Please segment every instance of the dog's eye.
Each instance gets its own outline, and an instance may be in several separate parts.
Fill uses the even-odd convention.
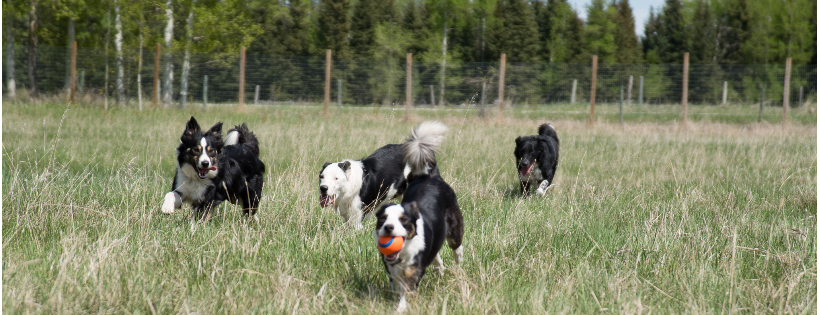
[[[401,217],[400,217],[399,221],[403,224],[405,224],[409,222],[409,218],[403,216]]]
[[[324,179],[324,176],[322,175],[319,176],[320,179]]]

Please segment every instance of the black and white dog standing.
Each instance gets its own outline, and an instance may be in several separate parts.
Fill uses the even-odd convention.
[[[540,196],[545,194],[546,190],[552,183],[558,165],[559,153],[559,140],[556,132],[551,124],[543,124],[538,129],[538,135],[519,137],[515,139],[516,146],[514,152],[522,194],[527,195],[531,186],[537,186],[536,194]]]
[[[445,240],[453,252],[456,264],[460,264],[463,256],[462,240],[463,236],[463,218],[454,191],[440,176],[437,168],[435,156],[436,147],[442,142],[448,127],[438,122],[424,122],[415,129],[408,140],[402,147],[403,159],[411,170],[407,178],[408,184],[401,205],[391,204],[382,205],[376,213],[377,222],[373,237],[377,240],[383,236],[401,236],[405,238],[405,243],[399,252],[388,256],[382,255],[382,261],[389,276],[391,287],[400,297],[398,311],[404,311],[407,306],[405,292],[415,291],[427,268],[434,261],[442,274],[444,267],[439,251]]]
[[[206,131],[202,130],[195,119],[191,116],[180,139],[180,144],[176,151],[178,164],[171,191],[166,194],[161,209],[163,213],[171,214],[185,202],[192,206],[194,219],[209,218],[212,210],[225,200],[241,205],[245,215],[254,216],[257,212],[262,192],[265,165],[259,158],[259,146],[255,135],[243,124],[230,130],[224,143],[221,136],[222,122],[218,123]]]
[[[383,202],[395,198],[400,199],[407,186],[406,176],[410,170],[403,161],[402,154],[402,144],[389,144],[380,148],[366,158],[359,160],[353,160],[347,159],[340,162],[324,164],[319,174],[320,207],[326,207],[332,205],[346,222],[357,229],[361,229],[364,213],[370,213]],[[436,167],[433,172],[438,172]]]

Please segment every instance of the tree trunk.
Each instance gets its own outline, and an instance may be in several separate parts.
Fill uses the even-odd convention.
[[[69,18],[67,29],[68,33],[68,51],[66,59],[66,71],[65,90],[70,90],[70,84],[71,80],[70,75],[71,50],[72,44],[75,40],[75,29],[76,21],[71,18]]]
[[[140,25],[139,32],[140,32],[139,37],[139,53],[138,57],[137,78],[137,86],[138,106],[140,113],[142,110],[142,91],[141,76],[141,72],[143,65],[143,37],[142,28]]]
[[[120,12],[120,5],[117,0],[115,3],[115,26],[116,30],[115,39],[117,74],[116,88],[117,92],[117,102],[118,106],[125,106],[124,75],[124,67],[122,45],[123,47],[123,36]]]
[[[108,102],[109,70],[108,57],[109,53],[110,33],[110,22],[111,12],[109,8],[107,19],[107,29],[105,49],[105,67],[104,102],[104,108],[106,112],[108,109]]]
[[[186,107],[187,103],[188,91],[188,79],[190,71],[190,54],[192,38],[192,31],[194,15],[194,6],[196,5],[196,1],[194,0],[191,5],[189,14],[187,18],[186,29],[186,42],[184,58],[182,72],[180,92],[180,107],[182,108]]]
[[[28,25],[29,40],[28,53],[28,72],[30,87],[30,96],[36,96],[38,92],[36,76],[35,72],[37,60],[37,49],[38,41],[36,33],[37,29],[37,18],[36,11],[37,1],[35,0],[31,0]]]
[[[13,34],[11,26],[12,23],[11,18],[8,18],[8,23],[6,26],[7,31],[6,50],[6,63],[5,67],[7,82],[8,96],[12,98],[16,97],[16,83],[14,77],[14,41]]]
[[[169,107],[172,101],[173,93],[172,85],[173,83],[173,67],[171,47],[173,36],[173,15],[172,4],[170,0],[167,1],[166,12],[167,24],[164,31],[165,49],[163,82],[163,86],[162,90],[163,94],[162,101],[165,108]]]
[[[447,39],[447,28],[446,15],[445,13],[444,35],[443,39],[442,54],[441,68],[440,81],[440,98],[439,105],[443,107],[445,104],[445,75],[446,61]]]

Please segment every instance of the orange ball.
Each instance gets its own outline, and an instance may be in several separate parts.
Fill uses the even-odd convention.
[[[402,249],[404,242],[404,237],[400,236],[383,236],[378,238],[378,248],[380,252],[384,255],[390,255],[394,254],[398,252]]]

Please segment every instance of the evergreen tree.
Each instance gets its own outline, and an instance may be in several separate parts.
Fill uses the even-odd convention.
[[[329,49],[333,50],[334,56],[340,58],[347,58],[351,57],[350,44],[347,38],[350,31],[350,24],[348,20],[349,0],[324,0],[321,5],[318,20],[318,31],[317,46],[320,50]]]
[[[550,30],[550,26],[549,22],[551,17],[551,11],[549,10],[548,3],[543,0],[536,0],[532,2],[535,19],[537,26],[539,38],[539,45],[540,47],[539,56],[541,60],[548,60],[546,45],[549,39]]]
[[[661,63],[661,59],[659,53],[659,51],[663,38],[660,37],[660,32],[661,24],[659,16],[654,13],[654,9],[650,7],[650,15],[644,27],[644,35],[641,41],[641,44],[645,58],[647,63],[656,64]]]
[[[289,6],[283,1],[276,3],[268,3],[252,10],[255,22],[262,27],[263,33],[252,42],[248,50],[249,53],[258,53],[270,55],[295,56],[304,56],[309,54],[309,26],[307,5],[302,1],[290,1]]]
[[[718,45],[719,49],[719,61],[722,63],[735,64],[742,64],[751,63],[751,59],[748,53],[742,49],[750,38],[752,19],[752,11],[747,0],[727,0],[725,4],[725,11],[721,14],[719,23],[720,25],[719,37],[721,40]]]
[[[714,20],[711,14],[711,9],[707,0],[695,0],[695,11],[693,17],[691,31],[692,36],[690,58],[690,62],[694,64],[705,64],[714,62],[715,44],[715,39],[716,32],[714,26]]]
[[[681,64],[683,61],[683,53],[689,51],[688,41],[683,13],[683,6],[681,0],[666,0],[660,20],[660,27],[658,31],[658,36],[662,39],[658,48],[658,53],[662,62],[669,64]]]
[[[587,50],[590,54],[597,55],[599,62],[612,63],[616,62],[615,24],[611,18],[613,15],[610,9],[606,7],[604,0],[592,0],[591,4],[587,6],[587,21],[585,31],[585,40],[587,44]]]
[[[350,24],[350,48],[357,58],[367,58],[371,56],[370,54],[374,47],[375,29],[379,22],[383,21],[380,10],[381,0],[358,0],[354,6]]]
[[[410,2],[406,9],[402,24],[403,29],[407,30],[411,35],[407,48],[408,52],[417,55],[425,51],[427,47],[423,44],[424,40],[428,37],[426,23],[425,24],[426,16],[426,10],[423,9],[423,5],[416,5],[415,2]]]
[[[508,52],[507,54],[509,62],[535,62],[538,58],[539,46],[537,25],[534,14],[531,7],[523,0],[509,0],[509,6],[505,13],[504,27],[508,29],[508,37],[506,43]]]
[[[809,64],[817,65],[817,1],[814,1],[813,10],[814,12],[811,17],[811,29],[814,34],[814,40],[812,40],[811,51],[811,57],[809,60]],[[815,68],[815,77],[817,73],[817,68]]]
[[[616,62],[621,63],[630,64],[643,62],[642,51],[635,30],[635,25],[634,18],[631,7],[628,0],[617,0],[614,2],[615,12],[613,20],[616,25],[615,31],[616,55]]]
[[[550,33],[549,40],[546,46],[549,52],[549,57],[548,61],[557,63],[576,62],[584,63],[589,62],[590,55],[584,49],[584,37],[583,39],[584,27],[583,22],[576,11],[564,0],[556,0],[553,2],[548,2],[548,10],[554,7],[554,15],[552,15],[550,22]]]

